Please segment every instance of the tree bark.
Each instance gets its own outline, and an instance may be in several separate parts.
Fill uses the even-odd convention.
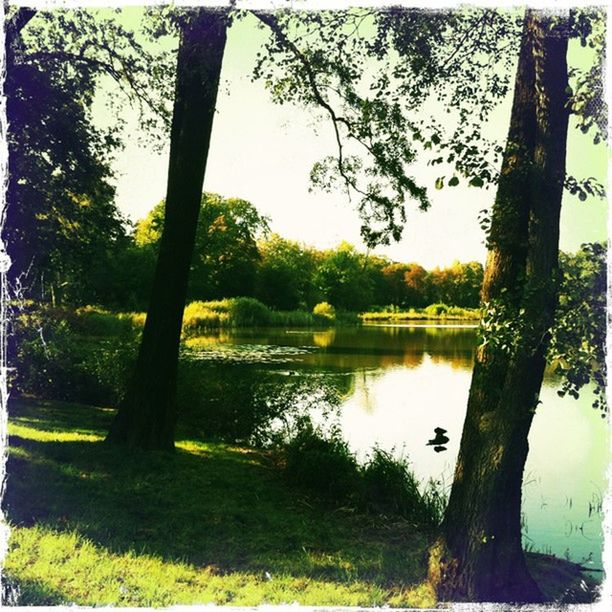
[[[432,548],[429,571],[441,599],[501,602],[542,602],[543,595],[528,572],[521,543],[521,493],[523,472],[528,450],[528,435],[538,401],[545,365],[545,351],[557,301],[556,284],[560,213],[564,178],[568,119],[567,32],[566,20],[537,11],[526,12],[508,137],[492,218],[488,257],[483,288],[483,303],[499,314],[502,328],[478,348],[455,476],[440,538]],[[509,330],[509,342],[498,342],[504,329]]]
[[[175,397],[181,328],[197,222],[201,201],[204,176],[210,142],[227,28],[227,11],[200,9],[186,15],[182,26],[177,65],[177,75],[171,134],[171,142],[164,224],[150,302],[134,375],[107,436],[108,442],[146,449],[173,450],[176,416]]]

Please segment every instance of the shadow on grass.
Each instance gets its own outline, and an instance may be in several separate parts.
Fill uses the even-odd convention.
[[[412,585],[424,580],[426,539],[405,522],[387,521],[318,505],[310,500],[300,499],[281,479],[278,471],[264,453],[199,441],[179,441],[175,454],[128,452],[108,446],[101,441],[112,416],[112,411],[73,405],[15,401],[10,408],[11,435],[6,495],[3,502],[10,522],[15,525],[40,526],[60,532],[77,533],[113,553],[131,552],[213,569],[217,573],[241,571],[252,573],[273,573],[343,582],[366,581],[383,588],[393,585]]]

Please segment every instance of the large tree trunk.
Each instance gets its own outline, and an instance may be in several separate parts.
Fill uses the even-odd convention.
[[[171,135],[171,143],[164,225],[150,303],[134,375],[107,437],[109,442],[147,449],[173,449],[176,417],[175,396],[181,328],[197,222],[201,201],[204,176],[210,141],[227,28],[227,11],[200,9],[184,16],[177,65],[177,77]]]
[[[565,20],[548,16],[539,11],[527,11],[518,65],[509,134],[492,219],[489,251],[483,289],[483,302],[489,306],[488,321],[496,317],[500,327],[478,348],[457,465],[441,537],[432,549],[429,573],[441,599],[525,602],[542,601],[542,594],[527,570],[521,542],[521,493],[523,472],[528,450],[528,435],[538,401],[545,365],[545,351],[557,301],[556,286],[560,213],[564,178],[568,117],[567,32]]]

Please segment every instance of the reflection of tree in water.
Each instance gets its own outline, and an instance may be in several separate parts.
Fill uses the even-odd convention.
[[[337,330],[332,342],[323,347],[321,351],[308,358],[321,366],[333,364],[343,368],[378,367],[382,368],[403,365],[407,367],[418,367],[422,362],[424,354],[428,354],[435,363],[448,363],[454,368],[471,368],[476,344],[476,330],[472,328],[432,327],[417,327],[368,326],[360,328]]]
[[[336,328],[331,328],[326,330],[313,332],[313,341],[316,346],[322,348],[326,348],[333,345],[336,335]]]
[[[372,376],[379,370],[395,367],[418,368],[427,354],[433,363],[448,363],[454,368],[470,368],[477,339],[475,329],[416,327],[360,327],[301,332],[294,334],[275,331],[243,330],[187,340],[180,365],[178,399],[180,434],[188,436],[196,434],[232,442],[240,441],[261,444],[269,442],[272,433],[290,429],[297,419],[310,413],[320,420],[332,420],[343,400],[355,392],[356,381],[366,410],[373,408]]]
[[[178,434],[189,437],[197,433],[206,437],[231,442],[247,442],[264,446],[288,431],[300,418],[316,412],[323,420],[334,416],[343,398],[354,391],[354,375],[348,372],[298,372],[281,366],[264,367],[260,364],[203,362],[183,360],[179,370],[179,386],[177,399],[179,412]]]

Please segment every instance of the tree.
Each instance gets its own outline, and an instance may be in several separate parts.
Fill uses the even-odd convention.
[[[107,442],[146,449],[173,449],[176,417],[175,396],[182,317],[187,293],[189,270],[195,242],[197,221],[201,203],[202,189],[209,148],[228,22],[228,11],[199,9],[182,15],[173,114],[165,216],[151,298],[133,377],[107,436]]]
[[[135,32],[124,29],[114,13],[101,14],[94,10],[65,10],[43,11],[11,7],[8,12],[6,34],[7,77],[4,86],[7,101],[9,161],[8,204],[4,233],[12,259],[10,278],[14,291],[21,297],[75,303],[103,300],[108,286],[104,272],[113,267],[116,254],[128,247],[125,224],[115,205],[111,166],[112,157],[121,143],[121,120],[102,130],[94,124],[91,110],[97,86],[103,78],[110,77],[121,93],[109,96],[109,104],[125,99],[137,107],[143,126],[166,126],[167,53],[147,51],[137,39]]]
[[[257,244],[257,237],[268,230],[267,219],[262,216],[250,202],[236,198],[224,198],[216,194],[207,193],[202,196],[200,213],[198,218],[193,256],[191,262],[188,291],[188,298],[203,300],[242,296],[252,296],[254,292],[256,271],[260,260],[260,255]],[[157,252],[164,225],[165,202],[163,201],[154,207],[147,217],[138,223],[135,234],[136,243],[145,249],[152,247]]]
[[[397,307],[405,307],[407,304],[406,292],[407,294],[407,286],[405,280],[405,275],[409,273],[411,267],[407,264],[399,263],[392,263],[382,268],[381,273],[385,281],[387,298],[384,302]]]
[[[485,601],[541,601],[544,597],[528,572],[522,548],[520,519],[522,476],[528,449],[528,434],[537,405],[545,364],[545,357],[557,300],[559,222],[565,173],[565,156],[568,121],[567,20],[531,10],[526,13],[519,57],[510,127],[493,211],[483,292],[488,325],[499,324],[494,334],[488,333],[477,351],[467,410],[455,475],[440,539],[434,547],[430,561],[430,575],[441,597]]]
[[[90,268],[108,263],[113,249],[124,233],[121,217],[114,204],[114,189],[111,185],[110,155],[119,143],[113,134],[103,132],[92,125],[90,111],[97,74],[66,62],[41,64],[37,56],[40,50],[25,43],[23,31],[35,16],[35,12],[20,8],[9,22],[6,41],[7,75],[4,85],[7,102],[9,164],[6,220],[3,231],[12,260],[10,279],[13,286],[19,281],[23,296],[49,300],[78,302],[92,292]]]
[[[322,259],[316,269],[314,282],[320,291],[324,299],[337,308],[350,311],[357,311],[365,309],[372,303],[372,291],[371,280],[366,271],[366,262],[350,243],[343,242],[335,249],[324,252]]]
[[[313,281],[315,266],[315,255],[312,250],[307,249],[295,242],[284,239],[276,234],[272,234],[268,239],[260,243],[261,261],[258,267],[257,278],[257,297],[270,306],[283,310],[290,310],[300,308],[311,308],[317,303]]]

